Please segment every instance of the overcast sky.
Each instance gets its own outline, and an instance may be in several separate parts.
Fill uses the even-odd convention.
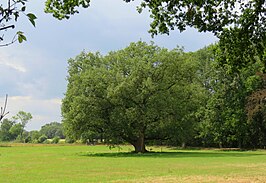
[[[7,110],[11,112],[6,118],[11,118],[20,110],[29,112],[34,116],[25,129],[30,130],[39,129],[43,125],[54,121],[61,122],[60,104],[66,90],[67,60],[74,57],[84,50],[93,52],[98,51],[105,55],[110,51],[121,49],[126,47],[131,42],[142,40],[147,42],[154,41],[157,45],[171,49],[175,48],[178,45],[184,47],[185,51],[195,51],[205,46],[215,42],[217,40],[212,34],[208,33],[200,34],[196,30],[190,29],[182,33],[178,31],[174,31],[169,35],[158,35],[153,40],[148,32],[149,28],[150,20],[148,12],[138,14],[136,10],[139,0],[128,4],[121,0],[92,0],[90,8],[82,10],[76,15],[67,20],[60,21],[55,19],[49,14],[43,13],[44,5],[44,0],[29,1],[27,8],[28,12],[32,12],[38,17],[35,28],[24,18],[15,26],[24,32],[27,37],[27,42],[21,44],[16,43],[7,47],[0,47],[0,105],[3,106],[5,93],[9,95]]]

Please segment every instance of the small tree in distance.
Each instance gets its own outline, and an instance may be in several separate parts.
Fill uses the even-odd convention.
[[[22,129],[20,133],[20,140],[22,140],[22,138],[23,132],[27,124],[32,118],[32,117],[31,113],[28,113],[23,111],[19,111],[16,115],[12,117],[14,121],[18,123],[21,127]]]
[[[65,138],[63,130],[63,127],[61,123],[55,122],[51,122],[51,123],[43,125],[40,130],[40,134],[47,136],[49,139],[53,139],[54,137],[58,137],[62,139]]]

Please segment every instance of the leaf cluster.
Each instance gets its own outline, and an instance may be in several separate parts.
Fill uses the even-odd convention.
[[[54,17],[59,19],[59,20],[67,18],[65,19],[68,19],[72,15],[79,12],[76,8],[77,7],[82,6],[80,7],[86,8],[90,6],[90,0],[47,0],[45,4],[45,12],[48,13],[52,13]]]
[[[38,18],[32,13],[26,13],[26,6],[27,0],[6,0],[6,2],[1,3],[0,6],[0,34],[1,32],[0,39],[0,46],[7,46],[13,43],[18,40],[19,43],[21,43],[27,39],[22,31],[18,31],[10,42],[6,41],[5,42],[4,32],[5,32],[11,29],[15,29],[15,22],[17,22],[18,21],[20,16],[22,15],[26,16],[33,26],[35,26],[35,20]]]

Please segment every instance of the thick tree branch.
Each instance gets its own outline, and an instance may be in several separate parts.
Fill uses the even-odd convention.
[[[5,30],[10,28],[14,29],[16,27],[13,25],[9,25],[11,26],[7,26],[0,28],[0,31]]]
[[[0,121],[10,112],[4,112],[6,111],[7,101],[8,95],[6,95],[5,104],[4,103],[4,107],[5,108],[1,107],[0,120]]]

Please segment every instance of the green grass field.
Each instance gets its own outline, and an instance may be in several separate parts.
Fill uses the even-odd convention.
[[[230,151],[208,150],[179,150],[167,148],[153,148],[154,153],[140,154],[131,154],[132,147],[128,146],[123,146],[121,150],[115,149],[109,150],[108,146],[56,145],[25,145],[21,144],[5,145],[0,145],[0,182],[7,183],[11,182],[18,183],[42,183],[46,182],[63,183],[70,183],[75,182],[79,183],[86,182],[188,182],[242,182],[266,182],[266,151],[259,150],[257,151]]]

